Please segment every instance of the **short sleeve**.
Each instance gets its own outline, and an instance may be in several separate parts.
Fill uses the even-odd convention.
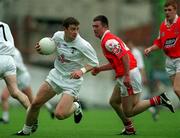
[[[121,43],[115,39],[110,39],[108,40],[107,40],[105,44],[105,48],[110,52],[115,55],[119,58],[121,58],[123,56],[128,52],[125,50],[123,45],[125,44],[123,43]]]
[[[158,37],[154,40],[153,44],[159,47],[160,48],[162,48],[160,35],[160,31]]]

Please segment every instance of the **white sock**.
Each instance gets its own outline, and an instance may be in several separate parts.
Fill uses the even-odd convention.
[[[8,111],[4,111],[2,114],[2,119],[5,121],[9,121],[9,112]]]
[[[156,112],[156,109],[154,107],[150,107],[149,110],[152,114]]]
[[[80,106],[79,103],[75,102],[74,102],[75,108],[75,112],[79,107]]]
[[[49,112],[53,112],[53,108],[51,104],[48,102],[47,103],[46,101],[45,106]]]
[[[26,110],[27,115],[30,109],[30,105]]]
[[[24,123],[23,129],[23,133],[26,134],[30,134],[32,129],[32,126],[28,126],[25,124]]]

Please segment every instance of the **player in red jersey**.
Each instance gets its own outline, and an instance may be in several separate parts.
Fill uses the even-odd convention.
[[[141,80],[141,76],[136,64],[136,61],[134,57],[128,48],[125,44],[121,39],[110,32],[108,25],[108,19],[103,15],[98,15],[100,16],[96,16],[93,20],[93,30],[96,37],[101,39],[101,45],[104,55],[110,63],[93,68],[92,73],[93,75],[97,75],[99,72],[113,69],[115,71],[116,75],[117,84],[115,85],[114,90],[110,99],[110,103],[111,105],[114,109],[123,123],[125,128],[123,130],[121,134],[124,135],[130,135],[135,134],[135,131],[131,120],[132,119],[128,118],[136,115],[144,111],[148,108],[152,106],[160,105],[164,105],[169,108],[172,112],[174,112],[173,107],[171,103],[164,93],[159,96],[157,96],[153,97],[148,100],[140,100],[140,94],[142,89]]]
[[[167,55],[166,60],[166,70],[172,82],[174,91],[179,98],[180,100],[180,17],[178,17],[177,12],[177,4],[175,0],[167,0],[164,6],[165,17],[166,17],[165,21],[163,21],[160,27],[160,30],[159,35],[157,39],[155,39],[154,44],[150,47],[144,50],[145,55],[148,55],[153,51],[160,49],[162,49],[165,53]]]

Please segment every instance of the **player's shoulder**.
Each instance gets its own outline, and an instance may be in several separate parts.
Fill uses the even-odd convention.
[[[112,33],[107,33],[104,37],[104,41],[106,42],[110,40],[113,40],[114,42],[119,41],[117,42],[121,42],[120,36],[119,38],[117,35],[116,35]]]
[[[54,36],[58,36],[59,37],[64,36],[64,31],[58,31],[54,33]]]
[[[105,44],[106,45],[117,44],[121,44],[122,42],[122,41],[119,37],[114,34],[106,34],[108,35],[104,38]]]
[[[57,45],[61,42],[59,41],[63,41],[64,39],[64,31],[59,31],[55,32],[52,38],[55,42]]]
[[[180,17],[178,15],[177,22],[179,25],[180,23]]]
[[[0,20],[0,24],[6,25],[6,23],[1,21]]]
[[[80,36],[80,34],[78,34],[76,40],[77,43],[81,43],[83,45],[90,45],[90,43],[85,39]]]
[[[7,27],[9,28],[9,25],[7,23],[0,21],[0,25],[4,25],[2,26]]]

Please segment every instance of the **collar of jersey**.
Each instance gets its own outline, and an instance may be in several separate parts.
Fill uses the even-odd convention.
[[[176,15],[174,20],[173,23],[173,24],[177,22],[178,18],[178,15]],[[165,25],[168,25],[168,22],[166,18],[165,21]]]
[[[103,35],[101,39],[101,41],[102,41],[105,35],[110,32],[110,30],[106,30]]]

